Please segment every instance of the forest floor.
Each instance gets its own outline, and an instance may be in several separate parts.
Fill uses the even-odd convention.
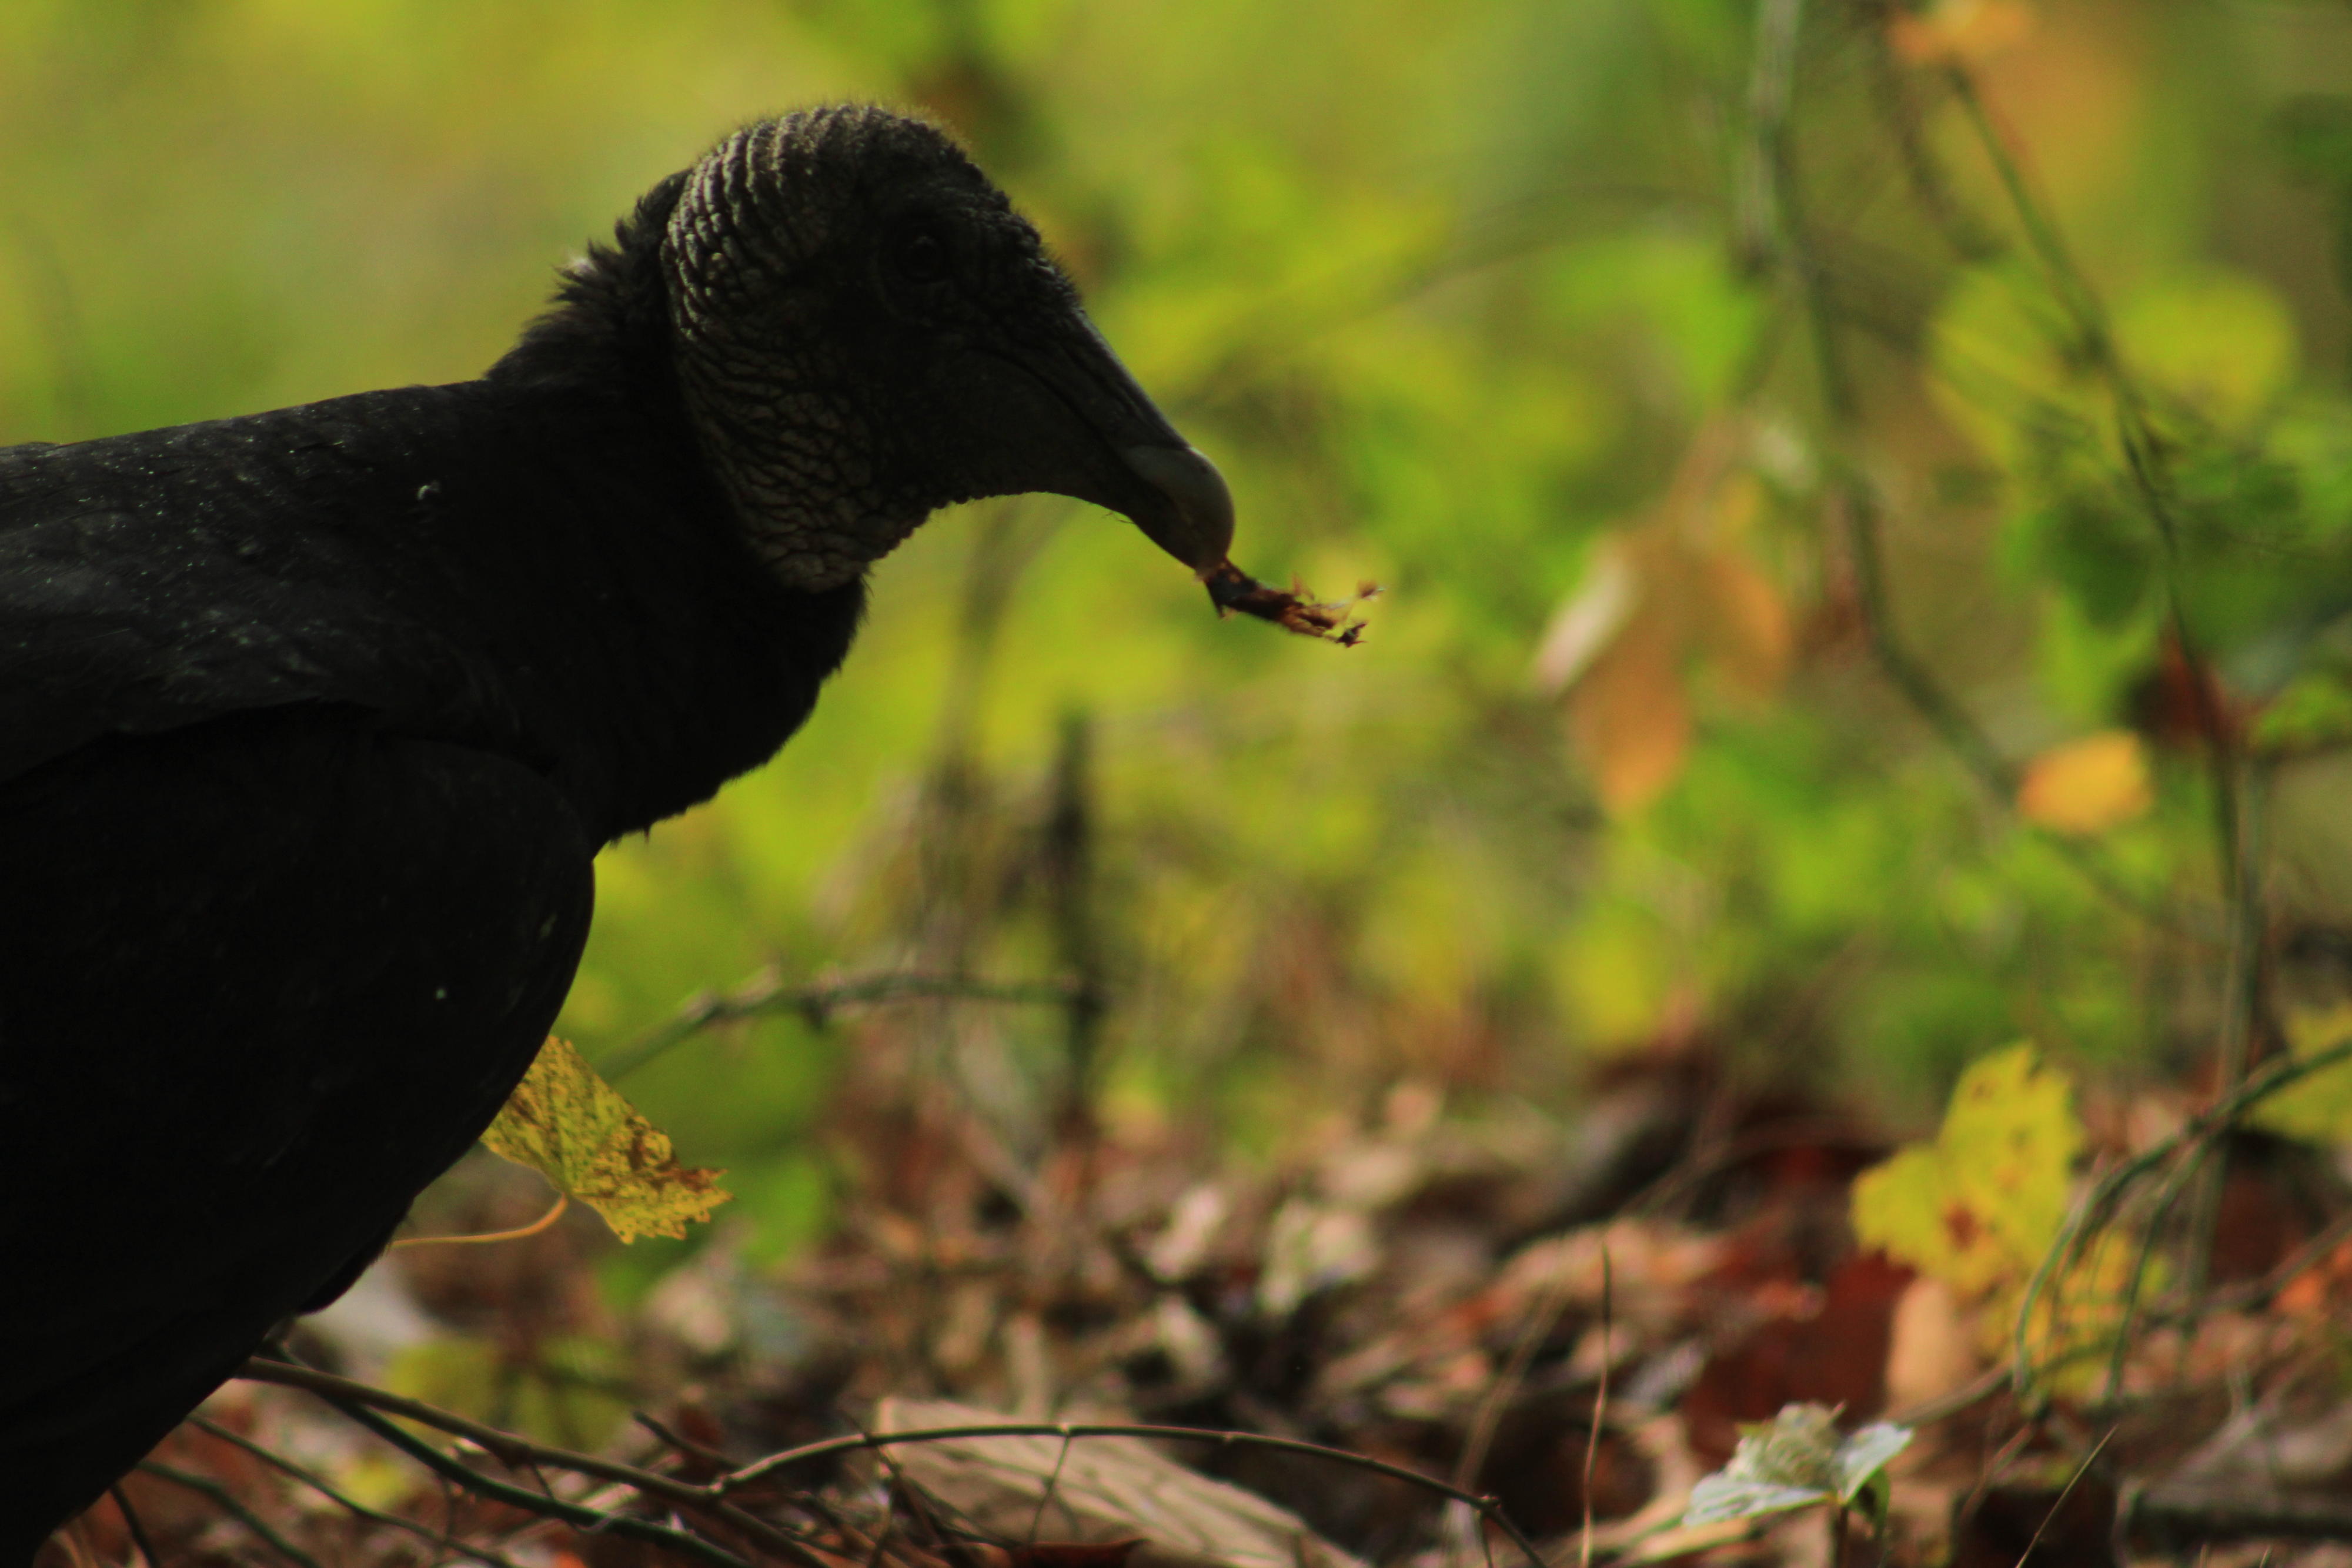
[[[1024,1157],[947,1099],[878,1076],[844,1087],[828,1134],[842,1185],[830,1237],[780,1267],[750,1264],[726,1222],[625,1313],[606,1305],[594,1270],[613,1245],[586,1213],[498,1245],[404,1247],[284,1347],[300,1364],[229,1384],[119,1492],[53,1544],[61,1567],[154,1562],[359,1568],[467,1561],[527,1568],[784,1562],[806,1568],[1265,1568],[1546,1563],[2351,1563],[2352,1421],[2341,1388],[2352,1307],[2345,1182],[2324,1157],[2283,1141],[2237,1134],[2196,1312],[2159,1284],[2092,1377],[2051,1375],[2021,1403],[1997,1301],[1855,1244],[1851,1184],[1895,1150],[1885,1134],[1818,1099],[1738,1092],[1696,1051],[1657,1051],[1610,1068],[1573,1124],[1517,1105],[1456,1111],[1433,1089],[1396,1087],[1367,1115],[1304,1127],[1281,1159],[1244,1158],[1164,1128],[1078,1123]],[[1744,1430],[1804,1404],[1910,1433],[1868,1487],[1805,1482],[1709,1525],[1685,1522],[1694,1487],[1711,1472],[1786,1485]],[[520,1169],[479,1157],[437,1191],[420,1222],[440,1232],[499,1230],[545,1208],[546,1194]],[[2182,1120],[2188,1092],[2151,1091],[2084,1107],[2091,1167],[2108,1168]],[[1065,1431],[1063,1424],[1181,1427],[1244,1435],[1221,1441]],[[814,1444],[808,1458],[749,1473],[761,1458]]]

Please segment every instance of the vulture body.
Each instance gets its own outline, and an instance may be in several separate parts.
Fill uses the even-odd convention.
[[[478,382],[362,394],[299,408],[90,442],[0,449],[0,1568],[14,1568],[133,1464],[288,1316],[331,1301],[376,1255],[417,1192],[467,1148],[531,1061],[567,990],[590,922],[594,851],[706,798],[787,740],[845,653],[864,607],[864,570],[940,505],[985,495],[1055,490],[1112,507],[1196,570],[1223,559],[1232,516],[1222,483],[1119,369],[1027,225],[943,134],[879,110],[844,107],[751,126],[647,195],[616,237],[572,270],[554,309]]]

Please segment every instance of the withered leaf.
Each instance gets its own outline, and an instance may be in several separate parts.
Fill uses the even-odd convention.
[[[1648,518],[1600,540],[1580,586],[1561,604],[1539,645],[1532,671],[1539,686],[1561,698],[1573,744],[1591,769],[1601,802],[1613,815],[1638,813],[1674,783],[1688,762],[1696,727],[1691,674],[1700,667],[1727,694],[1752,702],[1770,699],[1788,674],[1796,647],[1792,619],[1780,591],[1750,557],[1745,541],[1761,501],[1761,484],[1741,463],[1750,437],[1738,421],[1718,420],[1695,435],[1668,491]]]
[[[732,1196],[715,1185],[722,1172],[679,1166],[670,1139],[633,1109],[569,1043],[551,1035],[529,1071],[480,1141],[495,1154],[539,1171],[559,1190],[593,1207],[624,1243],[649,1234],[682,1239],[687,1221],[707,1220],[715,1208]]]
[[[1202,580],[1221,614],[1235,612],[1276,623],[1297,634],[1335,642],[1343,646],[1352,646],[1360,640],[1365,625],[1352,617],[1356,606],[1381,592],[1378,584],[1362,582],[1353,595],[1340,601],[1315,602],[1309,591],[1295,580],[1288,591],[1276,590],[1246,575],[1228,559],[1219,563]]]

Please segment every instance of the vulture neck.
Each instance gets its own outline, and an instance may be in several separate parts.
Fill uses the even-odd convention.
[[[487,374],[484,385],[517,413],[546,466],[562,473],[562,570],[574,580],[564,623],[545,628],[533,675],[555,780],[601,841],[636,831],[710,797],[723,782],[765,761],[805,721],[821,686],[844,659],[866,604],[863,574],[818,592],[788,587],[761,559],[699,448],[678,384],[659,254],[661,234],[680,187],[676,177],[653,190],[617,230],[614,248],[595,247],[570,271],[557,302]]]

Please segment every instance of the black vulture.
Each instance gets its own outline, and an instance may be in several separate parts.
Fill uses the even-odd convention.
[[[288,1316],[331,1301],[378,1252],[416,1194],[470,1145],[534,1056],[569,986],[589,923],[597,847],[683,810],[772,755],[803,720],[861,620],[867,568],[945,504],[1041,490],[1110,507],[1204,577],[1223,562],[1233,519],[1226,486],[1116,361],[1031,226],[945,133],[873,107],[834,107],[750,126],[656,188],[562,282],[556,302],[483,377],[88,442],[0,449],[0,1568],[12,1568],[136,1461]]]

